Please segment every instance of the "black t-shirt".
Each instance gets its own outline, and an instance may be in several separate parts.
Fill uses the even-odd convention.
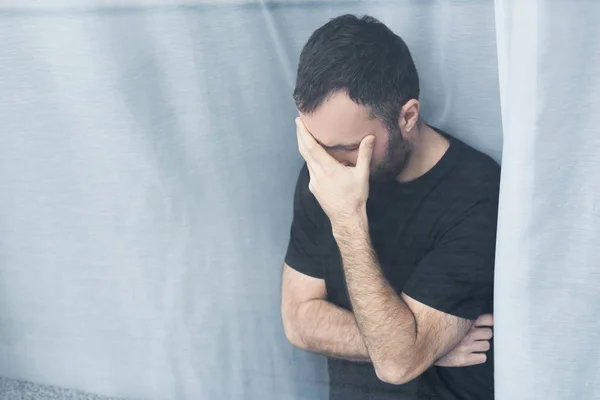
[[[367,211],[371,241],[386,279],[398,294],[402,292],[422,303],[446,313],[474,321],[480,314],[492,311],[495,248],[500,168],[491,158],[444,133],[450,142],[449,148],[439,162],[425,174],[410,182],[371,183]],[[351,362],[332,358],[328,360],[330,380],[330,398],[335,400],[382,399],[472,399],[480,400],[493,399],[493,350],[489,350],[487,363],[475,366],[456,368],[432,367],[415,380],[403,385],[391,385],[378,380],[372,364]],[[330,222],[315,198],[308,189],[309,177],[305,164],[300,173],[296,187],[291,235],[285,261],[291,267],[304,274],[325,280],[328,301],[347,310],[351,310],[339,249],[332,234]]]

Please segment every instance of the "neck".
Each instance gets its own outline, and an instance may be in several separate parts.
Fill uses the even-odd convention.
[[[412,148],[410,157],[404,169],[396,179],[400,182],[407,182],[418,178],[423,175],[439,162],[449,147],[449,143],[447,139],[423,122],[419,122],[416,134],[414,134],[411,143]]]

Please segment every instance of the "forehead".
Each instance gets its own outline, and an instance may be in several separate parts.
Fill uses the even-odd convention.
[[[331,96],[311,114],[306,114],[300,113],[300,117],[313,137],[323,145],[329,147],[348,145],[352,145],[358,143],[366,136],[374,133],[383,126],[378,119],[372,118],[367,107],[358,104],[354,102],[344,93],[336,93]]]

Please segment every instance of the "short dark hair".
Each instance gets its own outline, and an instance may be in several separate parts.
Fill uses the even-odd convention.
[[[398,129],[398,120],[401,107],[410,99],[419,99],[419,81],[417,71],[408,48],[404,41],[381,22],[370,16],[359,17],[349,14],[334,18],[313,33],[301,52],[297,74],[296,86],[293,95],[297,108],[304,113],[312,113],[332,94],[343,91],[355,102],[368,107],[372,116],[379,118],[390,128]]]

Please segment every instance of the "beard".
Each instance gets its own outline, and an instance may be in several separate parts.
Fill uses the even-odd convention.
[[[399,128],[389,129],[388,145],[384,159],[377,164],[372,170],[370,176],[370,180],[378,182],[395,180],[404,169],[411,155],[411,148],[410,143],[403,139]]]

